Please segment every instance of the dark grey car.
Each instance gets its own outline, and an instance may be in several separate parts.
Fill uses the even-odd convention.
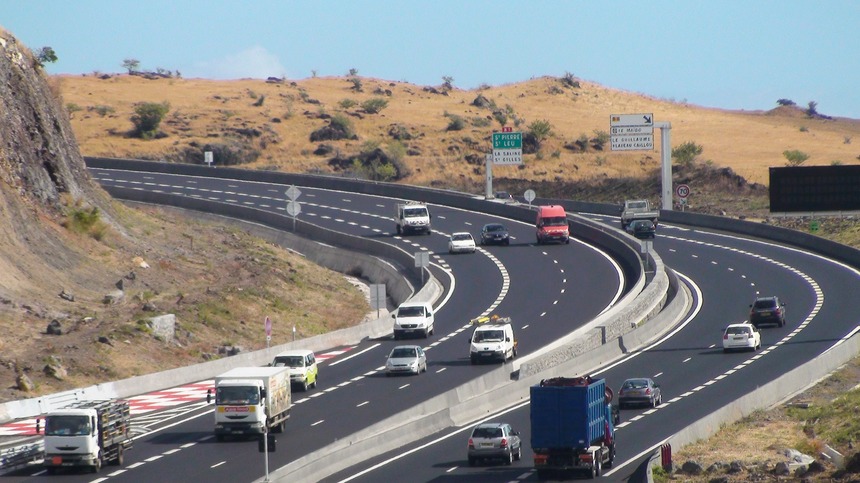
[[[786,322],[785,317],[786,312],[785,307],[785,303],[781,302],[777,296],[769,296],[767,297],[760,297],[756,298],[750,308],[749,322],[757,327],[764,324],[773,323],[780,327],[784,326]]]
[[[491,223],[483,226],[481,233],[481,244],[484,245],[494,244],[509,245],[510,241],[510,238],[508,230],[504,225],[497,223]]]
[[[474,428],[468,442],[468,461],[470,466],[475,465],[480,459],[499,459],[509,466],[515,460],[521,460],[521,440],[518,432],[513,430],[510,424],[498,422],[499,423],[482,423]]]

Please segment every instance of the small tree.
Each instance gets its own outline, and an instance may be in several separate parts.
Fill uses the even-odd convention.
[[[367,100],[361,103],[361,106],[364,111],[370,114],[376,114],[388,106],[388,102],[385,98],[376,97]]]
[[[537,120],[528,125],[528,132],[532,134],[539,143],[543,142],[546,138],[552,135],[552,127],[549,121],[545,120]]]
[[[808,106],[805,112],[808,117],[812,118],[818,116],[817,107],[817,102],[815,101],[809,101]]]
[[[358,70],[354,68],[350,68],[348,72],[348,76],[353,77],[358,75]]]
[[[45,63],[52,63],[57,62],[58,58],[54,50],[50,46],[46,46],[37,50],[35,54],[36,62],[39,67],[43,67]]]
[[[136,72],[140,64],[139,60],[132,58],[127,58],[123,60],[122,67],[126,69],[129,74]]]
[[[449,76],[443,76],[442,78],[443,82],[442,87],[447,91],[449,91],[453,89],[453,84],[454,80],[453,77]]]
[[[799,150],[787,150],[783,152],[783,155],[787,160],[786,166],[794,167],[802,165],[805,161],[809,159],[809,155]]]
[[[461,116],[445,112],[443,115],[449,119],[449,123],[445,130],[449,131],[458,131],[464,129],[466,126],[465,120]]]
[[[357,77],[352,77],[348,80],[354,85],[350,88],[356,92],[362,92],[363,88],[363,85],[361,79]]]
[[[692,165],[697,156],[701,155],[703,151],[703,147],[691,141],[688,141],[672,149],[671,155],[677,164],[688,167]]]
[[[157,133],[160,123],[166,115],[169,110],[169,103],[165,101],[161,103],[146,102],[137,104],[132,115],[131,120],[135,126],[134,135],[143,139],[153,139]]]
[[[784,98],[780,98],[782,99],[777,100],[777,104],[781,106],[795,106],[796,104],[795,102],[789,99]]]

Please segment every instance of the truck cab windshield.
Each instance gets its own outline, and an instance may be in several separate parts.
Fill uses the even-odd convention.
[[[567,219],[564,217],[547,217],[542,220],[543,226],[567,226]]]
[[[46,419],[45,435],[50,436],[64,436],[87,435],[90,433],[90,425],[88,416],[73,416],[52,416]]]
[[[397,316],[401,317],[421,317],[425,316],[424,308],[419,306],[417,307],[399,307]]]
[[[428,215],[426,208],[405,208],[404,211],[404,217],[406,218],[423,217],[427,217]]]
[[[242,387],[231,387],[218,387],[216,393],[216,405],[255,405],[260,403],[258,388],[252,386]]]

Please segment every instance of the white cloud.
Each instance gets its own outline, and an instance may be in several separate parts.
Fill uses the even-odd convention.
[[[181,73],[184,77],[214,79],[221,80],[247,78],[264,79],[271,76],[280,77],[286,77],[286,70],[277,57],[260,46],[255,46],[237,53],[228,55],[222,58],[210,61],[199,62],[194,65],[190,71]]]

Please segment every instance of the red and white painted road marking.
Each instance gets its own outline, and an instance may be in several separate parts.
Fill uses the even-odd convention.
[[[214,388],[214,380],[210,379],[205,381],[197,382],[177,387],[128,398],[131,416],[135,416],[158,410],[193,402],[198,402],[205,399],[208,390]],[[35,435],[36,418],[32,418],[8,423],[0,426],[0,436],[21,435]],[[316,355],[317,361],[322,362],[340,356],[353,348],[349,347],[342,350],[336,350]]]

